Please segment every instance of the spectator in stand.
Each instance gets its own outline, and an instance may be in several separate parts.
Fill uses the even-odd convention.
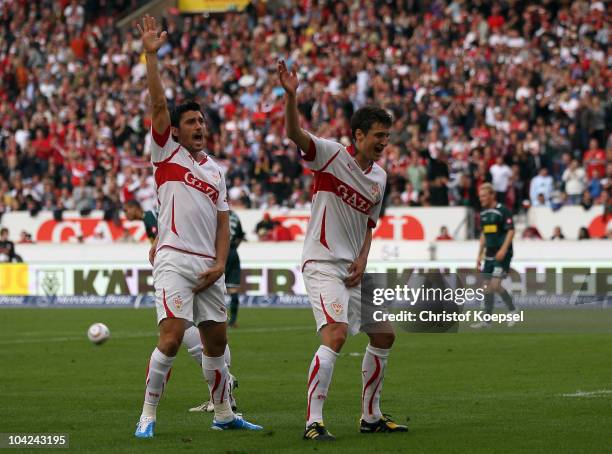
[[[302,171],[298,153],[284,143],[282,94],[270,69],[287,48],[300,49],[289,60],[302,69],[298,102],[302,123],[315,134],[340,140],[350,135],[346,123],[355,109],[374,101],[393,112],[395,120],[387,162],[390,189],[401,194],[410,181],[422,206],[460,204],[478,207],[461,176],[465,174],[474,189],[495,176],[495,156],[505,156],[513,171],[504,202],[521,211],[523,200],[543,193],[548,201],[553,190],[526,193],[540,168],[548,166],[557,186],[562,182],[564,153],[584,164],[589,187],[596,168],[603,180],[601,198],[606,188],[606,150],[612,149],[609,121],[609,18],[605,6],[593,8],[582,2],[548,2],[546,9],[534,2],[445,2],[287,2],[280,10],[277,2],[259,2],[241,14],[217,14],[210,20],[202,16],[164,14],[162,27],[168,30],[168,43],[158,52],[162,77],[171,105],[194,97],[207,106],[210,134],[208,150],[227,170],[228,192],[233,189],[236,175],[242,179],[238,202],[245,205],[291,207],[310,199],[311,173]],[[150,187],[140,194],[148,163],[150,118],[145,91],[145,70],[140,39],[116,27],[117,14],[132,9],[134,1],[81,3],[75,0],[1,1],[0,14],[5,25],[0,35],[0,186],[4,212],[29,209],[56,210],[65,204],[59,194],[65,187],[74,192],[75,204],[93,205],[93,193],[82,198],[81,179],[91,189],[95,183],[94,173],[119,185],[121,203],[130,197],[150,197]],[[28,180],[51,181],[55,197],[27,198]],[[292,191],[296,179],[305,193],[295,197]],[[445,159],[446,172],[430,171]],[[131,171],[135,187],[124,182]],[[105,189],[103,197],[117,198]]]
[[[550,239],[553,240],[564,240],[565,238],[565,236],[563,234],[560,226],[556,226],[554,229],[553,234]]]
[[[593,178],[594,172],[597,171],[599,175],[604,175],[605,171],[606,163],[606,158],[604,150],[599,147],[597,139],[591,139],[589,143],[589,149],[585,152],[583,160],[589,180]]]
[[[524,230],[522,235],[522,239],[527,240],[540,240],[543,238],[542,237],[538,229],[534,226],[529,226]]]
[[[19,244],[33,244],[34,242],[32,238],[31,234],[24,230],[23,229],[20,233],[20,237],[18,243]]]
[[[439,234],[436,238],[437,241],[447,240],[451,240],[453,239],[449,234],[448,229],[446,226],[442,226],[440,229],[440,233]]]
[[[511,169],[504,161],[503,156],[498,156],[496,159],[495,164],[490,167],[489,171],[493,180],[491,182],[496,193],[497,201],[500,203],[505,203],[506,199],[506,193],[510,184],[512,173]]]
[[[266,241],[271,239],[272,232],[275,227],[280,224],[278,221],[273,221],[269,213],[264,212],[262,220],[257,223],[255,228],[255,232],[260,240]]]
[[[541,167],[537,176],[532,179],[530,186],[530,199],[533,206],[549,205],[554,186],[552,177],[548,173],[548,169],[545,167]]]
[[[585,227],[580,227],[578,234],[578,240],[588,240],[591,238],[588,229]]]
[[[592,197],[597,203],[599,198],[602,193],[603,189],[601,182],[600,174],[598,169],[593,169],[593,173],[587,188]]]
[[[578,160],[574,159],[571,162],[568,168],[563,172],[562,179],[565,185],[565,191],[568,196],[568,200],[571,205],[576,205],[580,203],[585,186],[585,180],[586,174],[583,168],[579,166]]]
[[[15,253],[15,246],[13,242],[9,240],[9,230],[6,228],[2,228],[0,231],[0,261],[5,263],[10,262],[21,262],[23,261],[21,257]]]

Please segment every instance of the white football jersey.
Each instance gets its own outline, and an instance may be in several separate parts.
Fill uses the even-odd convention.
[[[172,138],[169,127],[162,135],[152,129],[151,159],[155,168],[154,176],[159,206],[158,229],[158,243],[157,250],[167,247],[182,252],[216,259],[215,241],[217,228],[217,211],[229,211],[227,200],[225,179],[220,168],[211,157],[202,152],[200,161],[196,161],[189,152]]]
[[[306,166],[314,171],[313,196],[311,215],[307,230],[302,257],[302,265],[311,260],[324,261],[348,260],[352,262],[357,258],[362,248],[368,227],[374,227],[379,218],[386,182],[386,172],[374,162],[367,170],[362,170],[354,158],[352,147],[345,148],[342,144],[311,135],[310,149],[303,156]]]

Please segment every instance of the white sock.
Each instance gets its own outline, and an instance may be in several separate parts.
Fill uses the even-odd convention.
[[[175,357],[168,357],[159,350],[156,347],[151,356],[147,372],[145,396],[143,405],[142,416],[152,417],[155,418],[157,406],[162,395],[165,385],[169,379],[172,365]]]
[[[192,325],[192,326],[186,329],[183,338],[183,343],[186,347],[188,352],[193,359],[201,366],[202,359],[203,347],[200,336],[200,333],[198,328]]]
[[[210,398],[214,406],[215,420],[218,422],[227,422],[233,420],[235,416],[231,408],[229,397],[229,384],[230,380],[229,371],[226,365],[224,356],[216,357],[209,357],[203,354],[203,372],[209,388],[210,394]]]
[[[203,346],[201,340],[199,329],[194,326],[192,326],[185,330],[183,339],[183,343],[186,347],[191,357],[201,366],[202,362]],[[229,344],[227,344],[225,349],[224,356],[225,362],[228,368],[230,367],[231,363],[231,354]]]
[[[390,349],[386,349],[376,348],[368,344],[362,363],[362,419],[371,423],[378,421],[382,416],[380,409],[380,397],[383,385],[385,368]]]
[[[335,362],[339,354],[326,346],[321,345],[317,351],[311,363],[308,375],[307,406],[307,426],[314,422],[323,422],[323,407],[331,381]]]

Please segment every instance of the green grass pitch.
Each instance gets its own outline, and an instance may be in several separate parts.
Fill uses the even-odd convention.
[[[189,413],[187,409],[207,399],[207,389],[199,369],[183,348],[178,355],[167,390],[159,408],[155,439],[147,440],[134,439],[133,432],[141,410],[146,364],[157,339],[153,309],[0,309],[0,432],[64,432],[70,434],[70,450],[77,452],[148,453],[190,452],[225,453],[321,452],[499,453],[536,452],[549,453],[608,452],[612,401],[612,335],[603,333],[508,333],[503,330],[454,334],[399,334],[387,367],[381,408],[402,423],[410,416],[410,434],[361,435],[357,430],[361,390],[360,363],[367,340],[363,335],[350,338],[337,362],[326,408],[326,425],[339,439],[334,445],[302,441],[307,369],[318,343],[309,309],[242,309],[239,328],[229,332],[232,349],[232,371],[241,382],[235,396],[246,417],[266,427],[264,433],[218,432],[210,430],[212,415]],[[92,322],[106,322],[113,338],[103,346],[91,345],[84,334]],[[577,391],[604,391],[598,394],[572,397]]]

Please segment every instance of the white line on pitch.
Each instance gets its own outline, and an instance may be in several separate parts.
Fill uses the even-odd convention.
[[[60,342],[77,341],[86,339],[86,335],[84,333],[83,336],[57,337],[51,337],[36,339],[22,339],[0,340],[0,345],[7,345],[22,344],[37,343]],[[232,330],[230,337],[237,334],[246,333],[261,333],[272,332],[295,331],[300,331],[314,329],[313,326],[294,326],[290,327],[251,328],[241,328],[236,330]],[[158,333],[154,331],[143,332],[127,334],[111,335],[111,339],[128,339],[153,337],[157,335]]]
[[[604,389],[603,390],[589,391],[588,392],[579,390],[575,393],[569,394],[561,394],[561,396],[566,397],[593,397],[605,395],[612,394],[612,390],[608,390]]]

